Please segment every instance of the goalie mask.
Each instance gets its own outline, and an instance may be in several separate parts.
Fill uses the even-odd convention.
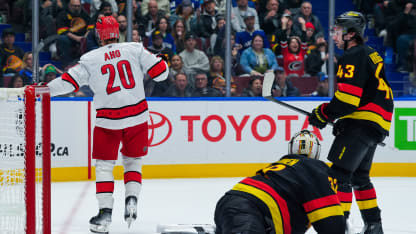
[[[291,139],[288,146],[288,153],[291,154],[301,154],[305,155],[310,158],[317,159],[319,159],[320,153],[320,147],[321,147],[318,139],[315,134],[307,130],[302,130],[294,135]]]
[[[96,29],[99,39],[102,41],[113,39],[118,39],[119,37],[119,25],[115,18],[112,16],[106,16],[99,19],[98,20],[96,24]]]

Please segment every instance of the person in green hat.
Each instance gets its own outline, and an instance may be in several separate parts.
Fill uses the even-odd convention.
[[[44,79],[42,80],[46,83],[50,83],[49,82],[56,78],[58,73],[60,74],[64,73],[61,70],[57,69],[54,65],[50,64],[46,64],[42,69],[44,75]]]

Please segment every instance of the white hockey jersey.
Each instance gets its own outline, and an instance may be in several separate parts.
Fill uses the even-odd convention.
[[[147,72],[151,78],[158,82],[166,79],[168,75],[168,67],[165,61],[145,49],[141,43],[130,42],[128,43],[115,43],[104,46],[83,55],[80,59],[79,63],[71,68],[59,78],[54,80],[48,84],[51,91],[51,96],[62,95],[73,91],[77,91],[82,85],[88,85],[94,93],[94,103],[96,110],[96,126],[111,129],[122,129],[137,125],[148,121],[148,109],[143,86],[144,72]]]

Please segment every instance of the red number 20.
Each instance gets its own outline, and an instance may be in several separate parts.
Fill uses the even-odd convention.
[[[117,63],[117,70],[122,86],[126,89],[131,89],[135,87],[135,83],[130,64],[127,60],[122,60]],[[121,90],[120,86],[114,86],[114,82],[116,75],[115,67],[111,64],[106,64],[101,67],[101,71],[103,75],[109,73],[109,79],[108,81],[106,90],[108,95]],[[127,74],[128,81],[127,82],[126,76],[126,72]]]

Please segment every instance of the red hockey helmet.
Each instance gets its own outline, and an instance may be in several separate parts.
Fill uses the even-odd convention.
[[[119,25],[115,18],[112,16],[106,16],[99,19],[98,20],[96,24],[96,30],[101,41],[112,39],[118,39],[119,37]]]

